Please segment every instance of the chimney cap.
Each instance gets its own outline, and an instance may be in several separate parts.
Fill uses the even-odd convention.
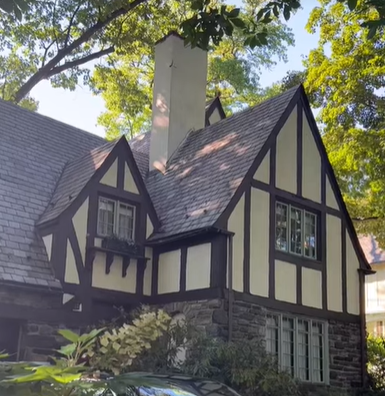
[[[170,31],[169,33],[157,41],[156,40],[155,45],[157,45],[161,43],[171,36],[177,37],[178,38],[184,41],[184,37],[180,35],[177,31]]]

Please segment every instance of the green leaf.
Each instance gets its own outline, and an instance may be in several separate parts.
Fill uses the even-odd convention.
[[[377,26],[372,26],[369,30],[367,36],[368,39],[373,39],[376,34],[377,30]]]
[[[203,9],[203,1],[199,0],[195,0],[191,2],[191,9],[195,11],[197,11]]]
[[[239,8],[235,8],[233,9],[228,13],[228,17],[231,18],[236,18],[238,17],[240,13],[240,9]]]
[[[258,46],[260,46],[260,43],[257,36],[252,36],[250,40],[249,46],[253,49]]]
[[[348,0],[347,2],[348,4],[348,6],[351,12],[352,11],[357,7],[357,0]]]
[[[79,335],[75,333],[70,330],[66,329],[62,329],[64,330],[59,330],[58,333],[64,337],[66,339],[74,343],[78,342],[79,338]]]
[[[257,36],[260,44],[263,45],[267,45],[268,43],[267,38],[267,34],[265,33],[258,33]]]
[[[286,21],[288,21],[290,18],[290,9],[286,4],[284,7],[283,14]]]
[[[77,345],[75,344],[70,344],[65,346],[64,346],[58,350],[59,353],[65,356],[70,356],[76,351]]]
[[[246,24],[245,23],[242,19],[238,18],[235,18],[231,20],[231,23],[235,26],[239,28],[243,28],[242,29],[246,28]]]

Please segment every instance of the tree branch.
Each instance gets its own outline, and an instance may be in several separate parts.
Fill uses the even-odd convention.
[[[69,23],[68,27],[64,44],[64,48],[66,48],[68,46],[69,36],[70,38],[70,33],[74,20],[75,17],[79,10],[81,6],[81,3],[80,3],[71,17]]]
[[[363,217],[359,218],[352,218],[353,221],[362,222],[367,221],[371,221],[376,220],[383,219],[383,217],[377,216],[371,216],[373,217],[361,218]]]
[[[134,0],[126,7],[119,8],[108,15],[104,20],[100,20],[90,27],[77,39],[65,48],[63,48],[43,67],[36,73],[30,77],[16,93],[13,100],[17,103],[21,101],[32,89],[35,86],[41,81],[49,76],[55,66],[61,62],[64,58],[72,53],[72,51],[78,48],[89,40],[95,34],[119,17],[128,13],[138,6],[147,1],[148,0]]]
[[[43,48],[45,49],[42,61],[42,66],[40,67],[44,67],[47,55],[49,50],[52,46],[57,40],[56,39],[52,41],[48,46],[48,47]]]
[[[79,59],[69,62],[67,62],[60,66],[54,68],[48,73],[46,78],[49,78],[53,76],[71,68],[79,66],[88,62],[92,60],[97,59],[105,55],[107,55],[113,52],[114,52],[115,48],[114,47],[110,47],[108,48],[100,51],[89,55]]]

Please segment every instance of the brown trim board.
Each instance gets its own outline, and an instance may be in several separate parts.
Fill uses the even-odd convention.
[[[210,280],[210,287],[214,288],[218,287],[225,288],[226,286],[227,262],[228,240],[228,235],[216,235],[213,239],[211,243],[211,257]]]
[[[313,317],[321,319],[330,320],[353,322],[359,323],[361,319],[359,315],[355,315],[324,310],[286,302],[255,295],[233,291],[235,300],[247,302],[256,304],[270,309],[293,314]],[[225,296],[228,297],[228,290],[225,290]]]
[[[296,176],[297,182],[297,195],[302,197],[302,183],[303,163],[303,139],[302,141],[303,135],[303,114],[302,103],[300,100],[297,105],[297,178]]]
[[[296,301],[298,305],[302,305],[302,266],[298,265],[296,267]]]
[[[84,280],[84,267],[81,252],[76,234],[75,229],[72,222],[71,218],[68,225],[68,241],[70,244],[74,255],[76,267],[78,273],[79,281],[80,284],[83,284]]]
[[[151,304],[165,304],[173,302],[177,302],[192,301],[209,299],[224,298],[224,289],[220,288],[205,288],[207,289],[188,290],[190,291],[161,294],[154,296],[154,295],[149,297],[145,296],[143,302]]]
[[[211,103],[205,113],[205,125],[208,126],[210,125],[210,118],[213,113],[215,109],[218,109],[221,119],[227,118],[226,117],[226,115],[224,111],[219,97],[217,96],[216,96]]]
[[[318,203],[305,198],[300,197],[287,191],[274,187],[269,184],[253,179],[251,182],[252,187],[253,187],[277,196],[278,197],[290,201],[295,204],[301,205],[309,210],[316,210],[321,212],[326,211],[327,213],[340,218],[343,215],[339,211],[333,208],[329,207],[324,207],[322,203]]]
[[[341,223],[341,267],[342,275],[341,273],[342,285],[342,302],[343,312],[347,312],[347,264],[346,251],[347,247],[346,240],[346,224],[344,220],[342,220]]]
[[[118,159],[117,170],[117,189],[123,191],[124,191],[125,170],[125,161],[122,155],[119,155],[117,161]]]
[[[270,298],[275,299],[275,197],[274,193],[270,192],[269,199],[270,197],[269,208],[269,282],[268,293]],[[275,187],[276,181],[276,141],[275,139],[271,146],[270,151],[270,187]]]
[[[142,198],[144,205],[153,225],[155,232],[160,226],[160,222],[157,215],[149,194],[146,187],[130,147],[128,143],[126,138],[123,136],[121,139],[124,151],[127,164],[132,174],[134,180]]]
[[[158,293],[158,283],[159,263],[159,253],[153,250],[152,272],[151,283],[151,295],[155,297]]]
[[[323,263],[322,278],[322,305],[323,309],[328,309],[327,280],[327,215],[329,212],[329,208],[327,207],[326,196],[326,177],[325,158],[321,158],[321,181],[320,179],[321,187],[321,209],[320,226],[317,228],[320,233],[320,237],[321,259]],[[341,216],[340,212],[337,213]]]
[[[186,280],[187,260],[187,253],[188,255],[187,249],[189,249],[185,246],[181,248],[180,267],[180,283],[179,288],[180,292],[182,292],[186,291]]]
[[[244,217],[244,245],[243,250],[244,254],[243,261],[243,278],[244,292],[249,294],[250,290],[250,245],[251,223],[251,186],[249,185],[245,192]]]

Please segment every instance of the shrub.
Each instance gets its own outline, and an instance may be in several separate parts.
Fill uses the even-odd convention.
[[[368,372],[370,379],[370,383],[371,387],[375,390],[381,390],[385,391],[385,339],[382,337],[376,337],[369,335],[367,339],[368,366]]]

